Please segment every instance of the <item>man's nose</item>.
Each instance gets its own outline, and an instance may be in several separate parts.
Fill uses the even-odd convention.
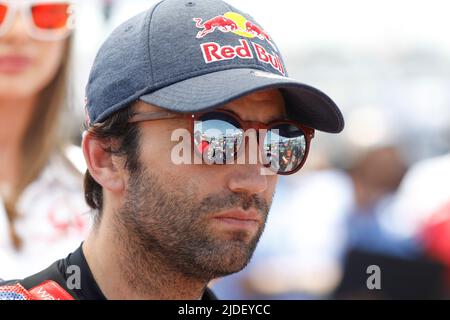
[[[266,175],[261,174],[261,165],[236,165],[233,171],[230,175],[228,181],[228,188],[232,191],[238,193],[245,193],[249,196],[265,192],[268,186],[267,177]]]
[[[228,183],[229,189],[234,192],[240,192],[245,193],[250,196],[256,194],[262,193],[268,188],[267,176],[263,172],[263,166],[259,163],[258,159],[261,159],[261,149],[258,142],[258,132],[255,130],[251,130],[246,133],[244,145],[245,149],[241,156],[244,156],[244,164],[233,165],[233,173],[231,173]],[[243,159],[239,159],[238,162]]]

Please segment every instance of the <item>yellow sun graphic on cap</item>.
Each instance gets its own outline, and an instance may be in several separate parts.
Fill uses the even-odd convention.
[[[254,34],[246,32],[246,25],[247,19],[241,15],[237,13],[233,12],[228,12],[224,14],[225,17],[230,19],[235,22],[239,29],[240,30],[232,31],[235,34],[245,37],[250,38],[254,38],[255,36]]]

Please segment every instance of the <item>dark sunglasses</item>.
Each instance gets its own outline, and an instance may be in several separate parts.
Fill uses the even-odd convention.
[[[134,123],[146,121],[183,118],[190,119],[191,123],[190,127],[192,140],[195,151],[209,164],[225,164],[234,163],[242,152],[247,130],[252,129],[260,131],[257,137],[261,152],[263,165],[280,175],[288,175],[293,174],[300,170],[306,161],[309,151],[311,140],[314,136],[315,130],[290,120],[278,120],[267,124],[253,121],[244,121],[232,111],[221,109],[193,114],[182,114],[163,111],[159,112],[137,113],[131,116],[129,122]]]

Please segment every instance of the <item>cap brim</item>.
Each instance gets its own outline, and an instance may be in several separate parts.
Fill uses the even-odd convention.
[[[140,97],[142,101],[168,110],[182,113],[203,111],[218,107],[238,98],[256,91],[271,88],[279,88],[284,96],[290,118],[296,120],[305,125],[321,131],[332,133],[340,133],[344,127],[343,117],[338,107],[326,94],[312,87],[298,82],[290,78],[278,76],[274,74],[253,69],[229,69],[202,75],[178,82]]]

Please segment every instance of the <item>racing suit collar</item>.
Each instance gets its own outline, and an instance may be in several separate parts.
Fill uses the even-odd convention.
[[[76,295],[82,299],[93,300],[107,300],[107,299],[96,282],[87,262],[81,246],[77,250],[67,257],[66,261],[67,263],[66,268],[72,265],[79,266],[81,273],[81,290],[74,289],[72,290]],[[217,300],[217,298],[212,291],[208,288],[206,288],[201,300]]]

